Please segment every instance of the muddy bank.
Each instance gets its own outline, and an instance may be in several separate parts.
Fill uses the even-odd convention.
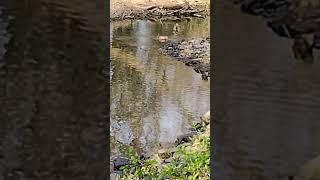
[[[210,38],[196,38],[198,39],[187,40],[189,41],[183,40],[175,42],[169,42],[164,45],[160,50],[162,53],[172,57],[175,59],[184,63],[188,66],[192,66],[195,71],[202,74],[202,79],[207,81],[209,76],[210,78]]]
[[[209,1],[202,0],[194,1],[193,0],[178,2],[180,1],[172,1],[164,0],[155,2],[151,1],[138,0],[132,1],[120,0],[116,0],[111,2],[111,12],[110,17],[112,21],[122,20],[129,19],[145,19],[155,21],[178,21],[186,19],[190,19],[192,17],[205,18],[209,13]]]

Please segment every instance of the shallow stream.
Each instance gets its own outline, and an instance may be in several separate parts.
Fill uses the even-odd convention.
[[[192,68],[167,56],[160,54],[159,49],[162,45],[157,39],[158,36],[168,36],[169,40],[189,39],[199,37],[209,37],[209,19],[192,19],[194,20],[177,23],[173,22],[168,22],[158,23],[140,20],[135,21],[116,22],[110,25],[112,30],[111,37],[112,44],[111,51],[111,142],[111,151],[112,155],[121,154],[124,147],[131,146],[140,154],[149,154],[154,153],[161,148],[172,146],[177,136],[186,133],[193,122],[199,121],[200,116],[210,109],[210,92],[209,81],[203,81],[200,74],[196,73]],[[179,30],[173,31],[174,27]]]

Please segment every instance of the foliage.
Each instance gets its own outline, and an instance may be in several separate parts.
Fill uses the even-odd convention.
[[[122,169],[124,172],[124,179],[144,179],[148,180],[155,179],[191,179],[209,179],[210,171],[210,130],[209,125],[201,128],[198,128],[199,134],[192,138],[191,143],[185,144],[180,145],[177,150],[174,154],[171,162],[165,164],[161,164],[156,158],[152,158],[145,160],[141,160],[137,157],[132,149],[127,150],[130,157],[131,163],[128,165],[123,167]]]

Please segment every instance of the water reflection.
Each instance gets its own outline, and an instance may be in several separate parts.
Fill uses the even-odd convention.
[[[0,1],[0,100],[1,104],[0,117],[0,179],[97,179],[104,179],[106,166],[103,160],[106,159],[105,134],[107,95],[105,91],[106,79],[102,72],[104,65],[104,52],[105,34],[103,25],[104,15],[103,8],[97,10],[95,1],[66,1],[58,0],[53,2],[48,0],[10,1]]]
[[[319,60],[312,65],[295,60],[291,50],[292,41],[278,36],[267,27],[262,19],[244,14],[230,3],[223,1],[216,1],[216,14],[219,19],[216,25],[216,43],[214,57],[216,64],[215,70],[218,78],[215,79],[214,99],[215,123],[213,132],[215,133],[215,163],[217,179],[230,180],[234,179],[245,180],[287,180],[289,175],[295,175],[304,162],[320,154],[320,147],[317,141],[320,137],[319,109],[320,105],[319,94],[320,81],[319,70]]]
[[[142,61],[142,63],[145,64],[147,63],[148,57],[148,48],[152,46],[152,40],[153,40],[151,35],[150,24],[146,21],[137,21],[136,25],[133,30],[136,33],[135,38],[136,36],[137,48],[137,53],[136,51],[137,59],[143,60]]]
[[[111,52],[112,68],[111,91],[112,95],[111,110],[111,118],[113,143],[112,152],[115,154],[119,154],[123,144],[131,145],[140,153],[153,153],[159,148],[171,145],[179,134],[187,132],[187,129],[193,121],[197,121],[202,114],[209,110],[209,83],[201,80],[201,75],[196,73],[190,68],[181,63],[164,56],[159,53],[160,44],[156,39],[158,35],[165,35],[171,38],[189,38],[203,36],[209,36],[208,19],[204,20],[194,20],[190,22],[181,22],[180,27],[185,31],[180,31],[178,35],[172,31],[175,24],[170,22],[161,24],[144,21],[135,21],[113,29],[113,42]],[[120,139],[126,135],[126,140]],[[188,29],[191,25],[194,29]],[[114,23],[114,27],[118,26]]]

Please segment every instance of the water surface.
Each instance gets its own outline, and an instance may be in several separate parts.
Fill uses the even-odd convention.
[[[66,179],[70,180],[99,179],[104,179],[105,175],[106,143],[105,125],[107,120],[106,108],[108,101],[106,91],[106,75],[102,73],[105,62],[105,50],[104,6],[103,2],[72,0],[68,1],[60,0],[30,0],[26,1],[8,0],[1,0],[0,5],[0,143],[0,179],[30,180],[39,179]]]
[[[320,154],[319,140],[320,136],[320,98],[319,94],[320,82],[320,70],[319,55],[315,59],[315,63],[311,65],[295,60],[291,49],[292,41],[288,39],[278,37],[272,30],[267,27],[265,22],[262,18],[243,14],[238,7],[223,1],[216,1],[216,43],[214,55],[217,78],[215,79],[214,102],[215,117],[214,121],[215,145],[215,174],[218,179],[231,180],[235,179],[244,180],[287,180],[289,175],[294,175],[304,163]]]
[[[205,81],[201,80],[201,74],[196,73],[191,67],[186,66],[182,63],[165,56],[159,53],[159,49],[161,45],[157,40],[157,35],[168,36],[172,40],[186,39],[209,36],[209,19],[197,20],[179,22],[180,32],[173,32],[174,22],[158,23],[143,21],[124,22],[124,25],[113,24],[111,56],[111,136],[113,143],[111,150],[113,155],[121,153],[120,149],[127,145],[134,147],[137,152],[150,154],[156,152],[160,148],[171,146],[174,142],[177,136],[186,133],[192,122],[200,121],[199,117],[204,113],[210,109],[209,81]]]

